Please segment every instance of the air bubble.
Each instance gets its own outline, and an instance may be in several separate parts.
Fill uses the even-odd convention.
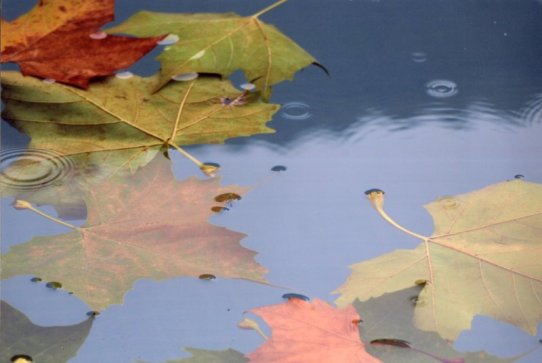
[[[294,120],[305,120],[311,117],[313,115],[308,111],[310,107],[308,104],[301,102],[290,102],[283,105],[282,110],[282,116],[287,119]]]
[[[105,39],[107,37],[107,33],[103,32],[94,32],[96,33],[89,34],[89,36],[91,39],[98,40]]]
[[[239,86],[240,88],[247,91],[251,91],[256,89],[256,85],[252,83],[244,83]]]
[[[179,36],[175,34],[170,34],[161,40],[156,43],[159,45],[170,45],[174,44],[179,41]]]
[[[54,281],[52,282],[48,282],[46,285],[47,288],[54,289],[54,290],[62,288],[62,284],[59,282]]]
[[[455,96],[458,92],[457,86],[454,82],[447,80],[434,80],[427,83],[426,85],[427,91],[426,89],[427,94],[433,97],[440,98],[445,98]]]
[[[310,298],[304,295],[296,293],[285,293],[287,294],[283,294],[282,297],[284,299],[290,300],[291,299],[298,299],[306,301],[310,301]]]
[[[58,181],[65,177],[73,168],[73,162],[69,158],[48,150],[36,149],[24,149],[8,149],[0,153],[0,186],[18,190],[30,190],[39,189]]]
[[[124,71],[115,74],[115,77],[119,79],[128,79],[133,77],[133,73],[128,71]]]
[[[195,79],[198,78],[198,73],[194,72],[192,72],[188,73],[178,74],[172,77],[172,80],[177,81],[185,82],[186,81],[190,81]]]
[[[216,279],[216,276],[212,274],[200,274],[198,278],[202,280],[210,280],[208,281]]]
[[[277,166],[273,166],[270,170],[275,172],[279,172],[286,171],[287,169],[287,167],[282,165],[275,165]]]

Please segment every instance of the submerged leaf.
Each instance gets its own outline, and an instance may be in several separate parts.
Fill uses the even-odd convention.
[[[157,93],[150,94],[149,88],[154,78],[143,78],[135,76],[129,79],[110,78],[102,82],[93,84],[85,91],[57,84],[45,84],[39,80],[22,76],[16,72],[2,72],[2,97],[5,103],[3,117],[19,130],[31,136],[31,147],[51,150],[66,156],[91,152],[112,151],[146,147],[159,148],[170,142],[179,145],[209,143],[222,143],[229,138],[274,132],[266,125],[279,106],[260,102],[255,95],[243,106],[225,106],[219,103],[218,99],[226,94],[235,97],[242,94],[227,81],[222,81],[215,78],[202,78],[189,82],[172,82]]]
[[[233,13],[217,14],[208,13],[200,14],[177,14],[143,11],[136,14],[120,25],[107,30],[111,33],[125,33],[138,36],[152,36],[168,33],[177,35],[180,40],[171,46],[157,58],[161,63],[160,79],[157,88],[162,87],[176,75],[192,72],[205,73],[217,73],[227,77],[237,70],[243,70],[247,79],[252,80],[263,93],[265,99],[270,94],[270,86],[284,80],[291,80],[297,71],[315,62],[314,58],[293,41],[276,28],[261,21],[257,14],[245,18]]]
[[[247,355],[251,363],[279,362],[284,363],[343,362],[376,363],[381,361],[367,353],[362,342],[359,337],[357,323],[360,319],[354,308],[350,306],[340,310],[333,307],[321,300],[315,298],[311,303],[301,299],[290,299],[283,303],[257,308],[250,311],[263,318],[272,330],[271,338],[255,351]]]
[[[498,358],[483,352],[460,352],[455,350],[451,344],[434,332],[429,332],[418,329],[414,326],[413,321],[416,305],[413,301],[416,300],[422,288],[421,286],[413,286],[396,292],[388,293],[376,298],[372,298],[363,302],[356,300],[354,305],[359,314],[364,317],[364,322],[360,325],[359,330],[361,339],[366,342],[372,342],[379,339],[388,346],[369,344],[366,349],[369,353],[388,363],[436,363],[440,358],[440,362],[497,363],[513,363],[516,358]]]
[[[14,62],[18,64],[23,74],[50,79],[84,88],[88,86],[89,80],[94,77],[111,75],[116,70],[127,68],[156,46],[158,41],[163,38],[163,33],[154,37],[141,39],[123,36],[108,36],[104,33],[97,33],[102,25],[114,19],[114,0],[41,0],[30,12],[11,22],[2,20],[2,46],[0,56],[0,62]]]
[[[0,362],[10,362],[12,357],[18,355],[25,355],[31,357],[35,363],[62,363],[66,362],[76,355],[77,352],[86,339],[93,324],[94,318],[91,317],[78,324],[67,326],[58,326],[44,327],[33,324],[28,318],[19,311],[4,301],[0,301],[0,312],[2,323],[0,326]]]
[[[87,303],[92,310],[101,310],[112,304],[121,303],[125,294],[137,279],[148,278],[157,280],[182,276],[198,277],[202,274],[212,274],[219,277],[238,278],[264,282],[265,269],[254,261],[255,252],[246,249],[239,244],[244,234],[209,224],[210,206],[216,204],[213,196],[226,192],[243,193],[248,189],[236,186],[220,187],[218,179],[202,180],[191,178],[177,182],[171,173],[169,162],[162,158],[154,161],[130,178],[113,178],[96,185],[85,193],[85,200],[89,211],[86,225],[66,234],[47,237],[36,237],[26,243],[14,246],[2,258],[2,278],[25,274],[37,275],[47,281],[61,281],[64,288],[70,291]]]
[[[225,350],[221,351],[214,351],[192,348],[185,348],[186,351],[192,354],[192,357],[179,360],[167,361],[167,363],[243,363],[248,362],[247,358],[241,353],[232,349]]]
[[[534,335],[538,320],[542,320],[542,243],[542,185],[516,180],[489,186],[481,190],[454,197],[443,198],[426,206],[435,221],[435,232],[414,250],[399,250],[352,266],[353,273],[338,291],[342,294],[338,301],[339,305],[346,305],[357,298],[363,300],[410,287],[421,281],[422,291],[416,301],[415,320],[417,326],[423,330],[436,331],[446,339],[454,340],[461,331],[470,327],[473,316],[477,314],[489,316],[515,325]]]

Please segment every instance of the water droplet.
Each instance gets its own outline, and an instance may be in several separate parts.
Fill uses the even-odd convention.
[[[115,74],[115,77],[119,79],[128,79],[133,77],[133,73],[128,71],[124,71]]]
[[[310,301],[310,298],[304,295],[296,293],[285,293],[287,294],[283,294],[282,297],[284,299],[290,300],[291,299],[298,299],[306,301]]]
[[[100,312],[96,311],[90,311],[85,314],[90,317],[94,317],[100,315]]]
[[[178,74],[172,77],[172,80],[177,81],[181,81],[181,82],[194,80],[194,79],[198,78],[198,73],[195,72],[192,72],[188,73]]]
[[[202,280],[212,280],[216,279],[216,276],[212,274],[200,274],[198,278]]]
[[[525,178],[525,176],[521,174],[518,174],[513,177],[516,179],[521,179]]]
[[[379,189],[374,188],[372,189],[367,190],[363,193],[368,196],[372,194],[385,194],[385,192]]]
[[[9,188],[20,190],[30,190],[42,188],[65,177],[73,169],[73,163],[71,159],[51,151],[38,149],[24,149],[9,149],[5,150],[0,153],[0,185]]]
[[[287,119],[294,120],[304,120],[309,118],[313,115],[307,110],[311,107],[307,104],[302,102],[290,102],[283,105],[282,110],[282,116]]]
[[[276,165],[271,168],[271,171],[279,172],[286,171],[287,169],[287,167],[282,165]]]
[[[439,197],[439,201],[443,207],[444,208],[449,209],[453,209],[458,207],[459,205],[455,198],[451,196],[445,196],[440,198]]]
[[[32,356],[31,358],[30,356],[23,354],[18,354],[11,357],[10,361],[14,363],[24,363],[33,362]]]
[[[40,282],[43,280],[39,277],[34,277],[29,280],[32,282],[36,282],[34,283]]]
[[[103,32],[99,31],[101,32],[97,32],[90,34],[89,33],[89,37],[92,39],[97,40],[105,39],[107,37],[107,33]]]
[[[423,52],[412,52],[411,54],[412,60],[416,63],[422,63],[426,62],[427,56],[427,54]]]
[[[190,60],[195,60],[201,58],[205,55],[206,51],[204,50],[202,50],[198,52],[191,57]]]
[[[215,212],[216,213],[220,213],[225,211],[229,211],[229,208],[220,206],[213,206],[212,208],[211,206],[211,211]]]
[[[427,90],[427,94],[433,97],[440,98],[445,98],[450,97],[456,95],[458,91],[456,83],[448,80],[434,80],[427,83],[426,86]]]
[[[62,284],[58,282],[54,281],[52,282],[48,282],[46,285],[47,288],[54,289],[58,289],[62,288]]]
[[[56,82],[56,80],[51,78],[46,78],[42,80],[42,82],[48,84],[52,84]]]
[[[209,162],[205,162],[200,166],[200,170],[205,174],[210,177],[215,177],[220,166],[218,163]]]
[[[403,348],[410,348],[413,346],[409,342],[404,340],[398,339],[386,338],[382,338],[384,339],[376,339],[371,341],[370,344],[375,345],[388,345]]]
[[[239,200],[243,198],[242,197],[236,193],[228,192],[229,193],[224,193],[219,195],[214,198],[216,202],[227,202],[235,200]]]
[[[240,88],[244,90],[251,91],[256,89],[256,85],[252,83],[245,83],[240,85]]]
[[[179,41],[179,36],[175,34],[171,33],[161,40],[156,43],[159,45],[169,45],[174,44]]]
[[[419,279],[414,282],[414,284],[417,286],[425,286],[428,282],[427,280],[423,279]]]

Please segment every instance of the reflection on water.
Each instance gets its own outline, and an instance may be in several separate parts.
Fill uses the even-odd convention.
[[[413,52],[411,55],[413,62],[418,63],[422,63],[426,62],[427,58],[427,54],[424,52]]]
[[[28,190],[39,189],[60,181],[69,174],[73,167],[73,163],[70,158],[61,155],[53,151],[49,150],[17,148],[3,150],[0,154],[0,185],[2,189],[6,188],[14,190]]]

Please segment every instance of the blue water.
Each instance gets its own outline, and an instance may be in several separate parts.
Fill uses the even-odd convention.
[[[265,15],[263,20],[275,25],[306,49],[331,71],[330,78],[315,66],[299,73],[293,82],[286,82],[274,88],[272,102],[286,105],[270,123],[277,133],[230,140],[224,145],[196,146],[186,148],[200,159],[220,162],[222,183],[248,185],[254,188],[229,211],[212,217],[211,222],[248,235],[241,244],[258,252],[257,261],[270,271],[266,278],[272,283],[332,302],[337,297],[330,293],[345,281],[351,264],[401,248],[413,248],[419,242],[391,227],[378,217],[364,197],[364,190],[375,187],[386,190],[386,210],[410,230],[427,235],[432,233],[432,220],[422,206],[443,195],[461,194],[523,174],[528,181],[542,183],[542,3],[536,1],[346,0],[293,0]],[[256,333],[235,327],[246,309],[280,302],[284,290],[238,280],[218,279],[209,283],[188,277],[163,281],[139,280],[125,298],[125,304],[109,307],[96,320],[88,338],[71,363],[148,361],[157,363],[187,355],[182,348],[235,349],[248,353],[264,342]],[[63,290],[53,291],[29,282],[30,275],[2,280],[1,297],[28,316],[34,323],[45,326],[75,324],[85,319],[89,307]],[[484,350],[503,357],[519,354],[536,346],[541,333],[534,337],[512,326],[483,317],[475,317],[472,330],[463,332],[455,344],[458,350]],[[270,2],[190,0],[121,1],[117,1],[117,23],[140,9],[181,12],[211,12],[234,11],[248,16]],[[29,212],[13,210],[9,197],[2,200],[2,252],[7,252],[10,246],[28,241],[31,237],[63,233],[68,230]],[[24,146],[28,139],[2,123],[2,148]],[[171,153],[177,179],[198,174],[198,169],[181,156]],[[33,1],[7,0],[3,4],[4,17],[10,19],[27,10]],[[147,75],[159,69],[151,54],[131,69],[132,73]],[[518,362],[542,362],[542,348]],[[275,165],[285,165],[288,170],[278,173],[269,171]],[[42,207],[44,211],[54,215],[54,208]]]

